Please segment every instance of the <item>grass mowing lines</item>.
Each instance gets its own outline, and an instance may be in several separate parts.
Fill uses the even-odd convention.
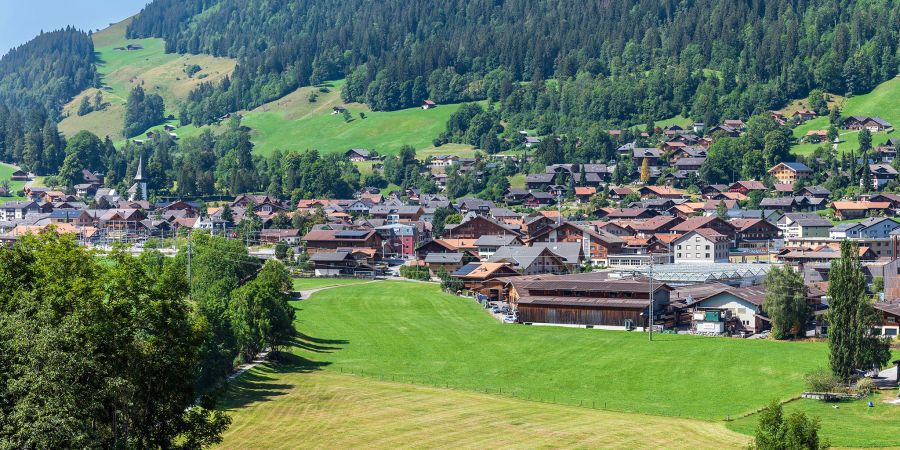
[[[533,402],[502,396],[376,380],[371,378],[299,368],[292,372],[281,371],[269,364],[251,371],[232,385],[224,400],[224,407],[234,420],[219,447],[224,449],[281,448],[390,448],[413,447],[470,448],[536,447],[671,448],[738,448],[746,445],[748,438],[725,428],[723,424],[692,420],[619,413]]]
[[[293,281],[293,289],[297,291],[324,288],[322,287],[342,286],[363,283],[373,281],[369,279],[347,278],[295,278]]]

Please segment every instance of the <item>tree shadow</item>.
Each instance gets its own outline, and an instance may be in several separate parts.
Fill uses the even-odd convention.
[[[289,343],[290,346],[318,353],[331,353],[342,348],[341,346],[348,344],[349,341],[341,339],[329,339],[315,338],[298,331]]]
[[[320,370],[332,363],[312,360],[290,352],[278,352],[271,360],[248,371],[227,385],[219,399],[221,408],[228,410],[241,408],[250,404],[267,401],[287,394],[293,389],[297,388],[297,385],[286,381],[285,374],[304,373],[309,373]]]
[[[289,393],[292,389],[296,389],[298,385],[291,383],[285,375],[310,373],[321,370],[331,364],[330,362],[313,360],[295,352],[296,349],[317,353],[331,353],[340,349],[350,341],[339,339],[326,339],[313,337],[298,331],[296,335],[285,346],[283,350],[271,353],[269,360],[244,373],[228,384],[219,398],[221,407],[225,409],[236,409],[254,403],[266,401]]]

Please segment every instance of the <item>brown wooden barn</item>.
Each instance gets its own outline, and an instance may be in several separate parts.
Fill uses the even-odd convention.
[[[657,324],[668,308],[670,288],[664,284],[653,282],[653,296],[650,295],[650,284],[648,278],[610,279],[607,274],[588,273],[582,274],[555,276],[546,276],[524,282],[513,282],[510,291],[510,303],[516,305],[520,322],[530,324],[549,324],[611,329],[643,329],[647,326],[652,297],[655,322]]]

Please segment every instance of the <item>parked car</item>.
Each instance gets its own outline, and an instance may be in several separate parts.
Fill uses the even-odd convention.
[[[502,313],[501,312],[501,308],[496,306],[495,306],[491,308],[491,313],[496,314]]]
[[[516,323],[517,321],[517,317],[513,315],[509,314],[503,317],[503,322],[506,323]]]

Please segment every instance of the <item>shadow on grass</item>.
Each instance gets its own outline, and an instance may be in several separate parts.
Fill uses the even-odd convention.
[[[220,399],[221,407],[225,409],[236,409],[254,403],[266,401],[286,394],[297,386],[289,381],[285,375],[309,373],[321,370],[332,363],[323,361],[316,361],[295,353],[297,349],[317,353],[331,353],[340,349],[350,341],[345,340],[325,339],[312,337],[298,331],[295,336],[283,351],[279,351],[270,355],[270,360],[248,371],[229,384]]]
[[[342,348],[340,346],[347,345],[350,341],[339,339],[340,340],[315,338],[298,331],[296,335],[290,342],[290,346],[318,353],[331,353]]]

